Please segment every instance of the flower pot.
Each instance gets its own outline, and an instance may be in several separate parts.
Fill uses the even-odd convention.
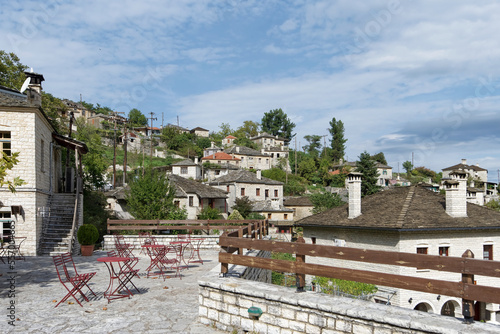
[[[94,249],[94,245],[81,245],[81,255],[84,256],[92,256],[93,254]]]

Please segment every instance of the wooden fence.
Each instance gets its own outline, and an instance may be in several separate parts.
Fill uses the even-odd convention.
[[[229,264],[241,265],[297,274],[297,291],[302,291],[305,284],[305,274],[367,283],[462,298],[463,302],[463,312],[466,319],[474,316],[473,301],[480,301],[488,303],[500,303],[500,288],[478,285],[474,285],[474,275],[479,275],[500,278],[500,262],[494,261],[473,259],[471,250],[466,251],[462,257],[451,257],[395,252],[381,251],[342,247],[309,244],[305,244],[302,237],[296,242],[282,242],[271,240],[259,240],[259,238],[248,238],[251,234],[249,227],[242,230],[223,235],[218,239],[221,250],[219,254],[219,261],[222,265],[221,269],[222,275],[227,273]],[[462,282],[455,282],[367,271],[315,264],[305,263],[306,256],[310,256],[388,265],[411,267],[456,273],[462,274]],[[296,255],[296,261],[291,261],[252,257],[243,255],[243,248],[257,250],[263,250],[284,253],[291,253]]]
[[[268,225],[267,220],[115,220],[107,219],[107,231],[109,235],[114,231],[152,231],[181,230],[188,230],[190,234],[193,230],[234,230],[241,229],[242,226],[247,226],[253,224],[260,224],[265,229],[267,235]]]

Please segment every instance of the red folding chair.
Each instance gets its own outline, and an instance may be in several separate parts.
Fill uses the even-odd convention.
[[[125,239],[124,239],[123,235],[115,235],[115,245],[116,249],[120,256],[125,257],[129,257],[133,258],[134,256],[132,252],[134,249],[134,245],[129,244],[125,243]]]
[[[149,242],[150,244],[149,238],[150,240],[151,236],[150,232],[139,232],[138,237],[139,237],[139,241],[141,245],[141,246]],[[142,254],[147,254],[147,253],[145,249],[141,247],[141,251],[140,251],[139,255]]]
[[[131,280],[135,276],[140,278],[138,274],[139,269],[133,269],[138,262],[138,258],[129,258],[129,260],[123,263],[123,266],[120,266],[120,270],[118,273],[118,277],[120,284],[117,291],[121,291],[121,288],[126,288],[126,284],[130,283],[135,288],[138,293],[140,293],[139,289],[135,285]],[[108,251],[107,254],[110,257],[118,257],[117,253],[114,251]],[[129,291],[131,290],[126,289]]]
[[[71,296],[76,300],[79,305],[83,307],[79,300],[75,295],[76,293],[80,293],[83,298],[88,302],[89,300],[82,291],[83,288],[86,287],[96,296],[96,294],[92,291],[88,285],[88,283],[92,277],[97,273],[93,272],[94,273],[78,274],[72,260],[74,272],[73,274],[71,268],[69,270],[65,263],[65,260],[62,255],[55,255],[53,259],[59,279],[68,292],[59,302],[55,307],[64,302]]]
[[[204,240],[205,239],[199,238],[197,239],[191,239],[191,244],[193,248],[192,251],[191,255],[188,261],[188,263],[199,263],[203,264],[203,261],[200,256],[199,251]]]

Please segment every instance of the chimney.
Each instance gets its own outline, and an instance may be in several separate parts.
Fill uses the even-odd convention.
[[[465,165],[467,164],[467,159],[461,159],[461,163]]]
[[[194,163],[197,164],[198,164],[199,160],[198,162],[198,158],[197,155],[194,159]]]
[[[452,217],[458,218],[459,217],[467,217],[467,203],[466,198],[467,184],[467,173],[460,171],[454,171],[449,174],[451,179],[444,182],[446,193],[446,213]]]
[[[343,165],[343,160],[341,157],[339,160],[339,165]]]
[[[32,68],[30,72],[24,72],[26,76],[26,77],[30,79],[28,86],[27,94],[29,102],[37,106],[41,106],[41,99],[42,87],[41,83],[45,80],[42,74],[34,73]]]
[[[348,193],[349,199],[348,218],[351,219],[355,218],[361,215],[361,178],[362,174],[357,172],[352,172],[347,175],[348,181]]]
[[[240,153],[240,147],[238,146],[236,146],[236,152],[239,153]]]
[[[256,171],[256,175],[257,179],[261,180],[262,179],[261,170],[260,169]]]

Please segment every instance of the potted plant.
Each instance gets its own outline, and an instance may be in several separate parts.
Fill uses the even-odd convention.
[[[77,235],[77,239],[81,246],[81,256],[91,256],[93,252],[95,243],[96,243],[99,237],[99,233],[97,229],[94,225],[90,224],[83,224],[78,230]]]

